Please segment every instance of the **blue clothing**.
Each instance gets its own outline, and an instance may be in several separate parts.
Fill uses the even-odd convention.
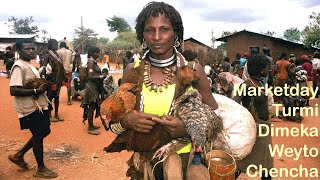
[[[240,68],[244,67],[245,64],[247,60],[246,58],[240,58]]]

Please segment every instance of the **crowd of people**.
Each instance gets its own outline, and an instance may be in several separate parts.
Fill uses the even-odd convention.
[[[294,54],[287,55],[287,54],[283,52],[278,59],[272,59],[270,49],[266,46],[264,46],[260,54],[256,48],[251,49],[250,53],[245,53],[242,55],[239,53],[236,54],[236,59],[230,64],[227,56],[222,64],[206,65],[208,78],[210,78],[213,83],[212,91],[216,93],[227,94],[232,88],[233,84],[229,82],[228,87],[221,90],[215,84],[223,83],[224,79],[218,76],[222,73],[229,73],[240,78],[244,81],[248,80],[249,77],[247,63],[249,56],[259,54],[263,55],[268,59],[269,63],[268,67],[269,71],[266,77],[261,77],[260,80],[263,85],[268,84],[269,87],[275,87],[294,86],[298,83],[300,88],[305,87],[311,88],[315,91],[320,84],[319,79],[320,73],[320,59],[319,61],[320,53],[319,51],[314,52],[313,56],[309,55],[302,55],[296,58]],[[274,102],[283,104],[286,112],[288,112],[287,108],[295,106],[296,107],[308,106],[310,105],[308,96],[291,96],[287,97],[283,95],[281,96],[275,96],[269,97],[269,105],[273,104]],[[303,118],[299,114],[297,111],[296,116],[284,116],[281,111],[279,117],[289,121],[301,122]],[[272,109],[270,111],[270,117],[274,117]],[[317,91],[317,96],[320,94]]]
[[[18,114],[21,129],[30,129],[32,136],[29,141],[15,154],[9,156],[9,160],[26,171],[30,167],[24,160],[25,153],[32,148],[37,162],[38,168],[34,176],[44,178],[56,178],[58,174],[44,165],[43,158],[43,139],[50,134],[50,122],[65,121],[59,114],[59,101],[61,86],[67,86],[67,104],[72,105],[72,100],[81,100],[81,106],[83,110],[83,122],[88,121],[88,134],[95,135],[100,135],[99,126],[93,125],[93,119],[100,116],[100,106],[102,101],[110,96],[123,83],[136,83],[140,88],[136,94],[136,104],[133,111],[127,112],[118,124],[116,134],[125,133],[129,131],[145,134],[150,133],[157,124],[161,125],[168,136],[172,139],[188,137],[183,121],[173,114],[172,108],[176,99],[182,94],[190,89],[197,89],[202,97],[202,101],[213,109],[215,114],[219,118],[219,107],[211,93],[233,90],[231,86],[224,89],[223,82],[229,75],[221,76],[221,73],[228,73],[238,78],[241,85],[247,88],[257,88],[262,87],[266,84],[282,87],[286,84],[293,85],[297,83],[313,88],[318,87],[320,83],[320,53],[316,52],[312,58],[306,55],[296,59],[292,53],[289,59],[286,53],[282,53],[279,59],[275,60],[271,57],[269,48],[265,45],[261,54],[253,47],[249,53],[237,54],[235,60],[230,63],[230,58],[225,57],[222,64],[208,64],[202,68],[200,64],[196,53],[190,50],[180,53],[184,30],[182,19],[178,11],[170,5],[162,2],[150,2],[142,9],[137,18],[135,27],[137,38],[142,45],[143,56],[128,50],[123,60],[124,73],[117,86],[114,85],[113,78],[109,73],[110,69],[110,58],[108,51],[104,56],[107,66],[101,69],[97,64],[101,49],[92,45],[87,52],[88,61],[85,69],[82,65],[80,54],[69,50],[66,42],[61,42],[58,50],[58,41],[54,39],[48,40],[48,50],[44,53],[38,70],[29,61],[35,58],[33,41],[26,39],[17,42],[16,46],[20,56],[15,62],[10,48],[6,54],[7,73],[10,78],[10,94],[15,97],[14,106]],[[129,168],[126,175],[134,179],[150,178],[161,179],[168,177],[175,177],[179,178],[188,176],[201,177],[208,173],[207,167],[192,172],[189,167],[195,151],[190,144],[182,147],[175,154],[170,154],[167,160],[179,162],[176,166],[180,168],[179,173],[170,168],[170,163],[161,163],[152,171],[153,166],[159,162],[149,157],[163,144],[159,144],[155,149],[149,152],[135,152],[128,162]],[[305,100],[305,106],[309,106],[308,97],[283,97],[275,98],[263,94],[254,97],[246,95],[231,97],[237,102],[241,104],[249,110],[255,119],[256,123],[270,126],[269,118],[273,117],[273,112],[269,105],[274,101],[283,103],[286,108],[295,104],[297,98]],[[238,162],[238,175],[246,170],[249,164],[260,164],[269,169],[273,167],[273,160],[267,150],[267,145],[272,144],[270,135],[266,137],[258,137],[251,153],[244,159]],[[197,78],[182,83],[177,80],[183,75],[181,69],[188,67],[197,73]],[[32,88],[26,88],[27,82],[36,78],[44,78],[48,83]],[[294,117],[282,117],[286,120],[301,122],[302,118],[299,114]],[[143,157],[142,160],[137,167],[135,156]],[[267,174],[260,179],[271,179],[270,174]],[[170,121],[165,121],[158,117],[163,117]],[[189,86],[186,90],[181,84]],[[227,83],[228,87],[233,83]]]

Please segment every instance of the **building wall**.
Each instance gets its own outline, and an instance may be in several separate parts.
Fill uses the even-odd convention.
[[[48,47],[49,46],[45,43],[36,43],[38,42],[35,43],[36,53],[39,54],[47,51]]]
[[[202,66],[206,65],[207,63],[212,64],[214,64],[221,61],[223,58],[223,53],[215,49],[210,48],[191,41],[184,41],[183,44],[183,50],[190,49],[198,53],[198,57],[197,58]]]
[[[16,41],[16,39],[10,38],[0,38],[0,42],[3,43],[15,43]]]
[[[303,47],[303,45],[294,44],[286,42],[280,41],[282,42],[273,41],[273,50],[271,51],[272,55],[272,57],[276,60],[278,60],[281,54],[281,53],[285,52],[288,56],[288,58],[290,54],[295,54],[295,55],[297,58],[304,54],[309,55],[313,55],[314,51],[315,50],[308,49]]]
[[[266,38],[253,34],[251,35],[242,33],[237,35],[229,37],[228,39],[227,46],[227,55],[230,59],[230,63],[231,62],[235,59],[237,53],[239,53],[242,55],[246,52],[250,53],[250,47],[259,47],[259,53],[262,53],[262,48],[264,45],[268,46],[271,50],[272,53],[272,43],[270,39],[271,38]]]
[[[285,52],[289,57],[289,54],[295,54],[296,57],[299,57],[304,54],[311,55],[313,55],[314,50],[316,49],[308,49],[303,47],[303,45],[297,44],[270,38],[269,37],[261,36],[256,34],[246,33],[241,33],[236,35],[235,35],[228,38],[227,43],[227,56],[230,57],[230,62],[231,62],[235,59],[236,53],[240,53],[242,55],[246,52],[250,53],[249,48],[250,47],[259,47],[259,53],[262,53],[262,49],[264,45],[268,46],[270,49],[271,55],[275,61],[276,60],[280,57],[280,56],[282,52]]]
[[[38,54],[42,52],[47,50],[47,43],[41,43],[35,42],[36,55],[37,54]],[[12,38],[0,38],[0,43],[11,43],[15,43],[20,39]],[[16,48],[15,44],[13,46],[13,50],[16,50]]]

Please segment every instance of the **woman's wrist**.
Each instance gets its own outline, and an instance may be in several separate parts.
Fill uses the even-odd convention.
[[[127,125],[123,119],[118,123],[122,126],[120,127],[124,127],[122,128],[127,129]]]
[[[111,124],[110,127],[111,131],[116,134],[119,134],[117,135],[124,133],[122,132],[126,131],[126,129],[122,127],[121,123],[119,123],[122,121],[120,121],[117,123]]]

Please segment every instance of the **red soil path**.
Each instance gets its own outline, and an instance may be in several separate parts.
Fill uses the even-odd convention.
[[[65,120],[64,122],[51,123],[52,132],[45,140],[45,162],[47,166],[55,170],[59,175],[57,179],[75,179],[79,180],[92,179],[106,179],[111,180],[128,179],[125,175],[127,168],[126,162],[133,153],[127,152],[108,154],[102,151],[103,147],[107,146],[116,136],[110,132],[106,132],[103,128],[100,129],[101,135],[97,136],[87,135],[87,125],[82,124],[82,109],[79,101],[73,101],[73,105],[67,106],[66,88],[63,87],[61,93],[61,103],[59,113]],[[36,163],[31,150],[26,154],[25,159],[33,168],[29,171],[23,172],[18,171],[18,168],[7,159],[8,155],[15,153],[30,137],[31,133],[27,130],[20,131],[17,115],[13,108],[13,98],[9,93],[9,80],[4,76],[0,76],[0,114],[1,118],[0,123],[0,179],[9,180],[37,179],[32,176],[36,168]],[[275,157],[275,167],[296,168],[301,165],[305,168],[320,168],[320,154],[316,157],[302,157],[298,160],[293,160],[293,157]],[[320,150],[320,137],[273,137],[273,144],[284,145],[291,148],[300,148],[306,145],[310,148],[314,147]],[[316,117],[305,117],[302,123],[305,127],[316,127],[320,130],[320,116]],[[291,122],[284,122],[279,119],[275,118],[271,120],[275,127],[300,127],[300,124]],[[311,100],[311,107],[316,103],[320,104],[320,99]],[[95,118],[94,124],[102,127],[100,120]],[[240,179],[253,179],[242,175]],[[5,68],[0,65],[0,72]],[[293,179],[291,178],[273,178],[276,179]],[[297,179],[311,179],[303,177]],[[120,75],[114,78],[118,79]]]

